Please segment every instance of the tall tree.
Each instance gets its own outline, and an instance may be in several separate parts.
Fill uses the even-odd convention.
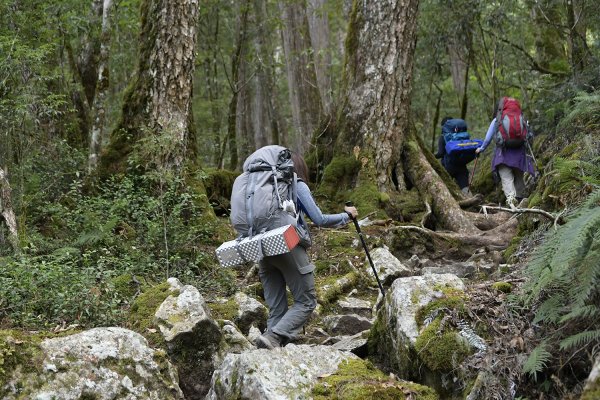
[[[308,149],[308,144],[323,115],[322,100],[318,89],[317,78],[311,52],[312,45],[305,4],[296,2],[281,2],[279,4],[283,25],[281,30],[285,56],[288,82],[288,88],[295,136],[292,142],[294,149],[303,154]]]
[[[346,45],[346,63],[344,73],[345,96],[342,106],[340,127],[342,132],[337,146],[346,148],[346,153],[355,145],[362,147],[366,155],[373,163],[378,189],[383,192],[390,192],[396,190],[396,185],[392,180],[392,175],[402,176],[403,169],[400,156],[409,127],[410,100],[414,51],[416,42],[416,31],[417,11],[419,0],[392,0],[388,1],[368,2],[354,1]],[[404,184],[399,181],[401,190]]]
[[[144,0],[141,5],[142,19],[138,65],[133,83],[125,94],[121,122],[112,133],[110,142],[102,158],[102,165],[109,171],[122,170],[133,149],[139,150],[139,159],[150,165],[163,168],[179,168],[187,158],[195,156],[195,138],[191,112],[192,80],[194,69],[198,5],[198,0]]]
[[[327,12],[325,8],[326,4],[326,0],[307,0],[307,12],[309,29],[317,84],[319,90],[324,112],[328,115],[331,111],[332,99],[332,85],[331,72],[329,67],[331,63],[330,38],[330,31]]]
[[[113,0],[103,0],[102,25],[100,43],[100,50],[98,64],[98,74],[92,108],[92,127],[89,142],[88,169],[90,172],[96,170],[101,143],[106,125],[106,103],[109,86],[109,51],[111,26],[110,25]]]
[[[337,131],[342,131],[336,142],[336,154],[355,154],[361,165],[355,181],[358,185],[367,184],[375,180],[379,192],[385,192],[390,200],[388,210],[393,213],[396,199],[405,194],[408,186],[415,186],[424,203],[431,204],[432,211],[441,226],[472,238],[480,234],[471,217],[462,211],[456,199],[462,197],[444,183],[450,178],[435,160],[422,141],[417,136],[410,118],[410,108],[412,68],[416,37],[416,17],[419,0],[393,0],[373,2],[364,2],[355,0],[346,43],[347,58],[344,72],[345,86],[345,95]],[[478,239],[481,244],[487,239]],[[373,194],[381,199],[381,194]]]

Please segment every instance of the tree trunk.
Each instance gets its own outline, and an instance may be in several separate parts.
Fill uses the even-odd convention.
[[[424,154],[427,150],[421,145],[421,141],[413,133],[409,138],[404,147],[404,154],[406,158],[405,166],[407,174],[411,181],[417,188],[422,198],[432,200],[432,210],[434,214],[443,226],[454,231],[470,234],[474,234],[478,231],[473,223],[462,210],[443,181],[432,167]]]
[[[313,55],[313,59],[318,87],[324,111],[327,115],[331,112],[332,96],[332,84],[330,68],[331,63],[330,40],[330,32],[328,18],[325,8],[326,0],[307,0],[307,8],[308,22]]]
[[[88,171],[91,172],[96,169],[102,140],[106,124],[106,99],[108,94],[109,82],[109,50],[111,31],[110,23],[113,3],[112,0],[104,0],[103,4],[102,19],[102,29],[100,43],[100,51],[98,65],[98,74],[92,110],[92,125],[91,134],[89,142]]]
[[[112,134],[110,143],[103,155],[102,162],[108,172],[123,170],[129,157],[135,155],[136,161],[147,167],[178,169],[186,159],[193,159],[195,155],[195,137],[192,118],[191,107],[198,10],[198,0],[144,0],[141,5],[142,19],[138,65],[133,83],[125,95],[121,122]]]
[[[342,134],[338,140],[338,147],[343,148],[346,154],[350,154],[354,144],[363,147],[368,158],[374,161],[374,168],[377,185],[380,191],[387,192],[404,187],[402,179],[398,179],[396,188],[393,176],[402,177],[401,152],[409,125],[410,99],[414,53],[416,41],[416,27],[418,0],[393,0],[389,1],[366,2],[354,1],[346,42],[346,63],[344,71],[343,91],[346,92],[339,123]]]
[[[292,143],[293,149],[303,154],[307,151],[313,134],[318,126],[322,116],[322,103],[318,87],[315,69],[313,61],[309,55],[312,46],[306,12],[304,5],[291,2],[278,3],[283,21],[282,38],[285,57],[288,81],[289,95],[295,134]]]
[[[573,75],[577,78],[585,69],[588,64],[588,52],[586,40],[586,32],[585,17],[582,6],[575,0],[565,0],[567,19],[570,64],[573,71]]]
[[[564,49],[565,45],[564,35],[559,28],[560,24],[560,4],[553,0],[529,0],[529,4],[531,8],[531,15],[534,26],[536,55],[536,59],[540,66],[548,70],[556,69],[555,64],[566,63],[566,57]]]
[[[8,229],[9,235],[9,240],[15,253],[19,253],[17,222],[12,206],[11,188],[7,177],[7,173],[0,167],[0,213]]]
[[[231,79],[230,83],[232,92],[232,97],[229,104],[227,143],[230,155],[229,160],[228,169],[235,170],[238,165],[238,145],[237,141],[238,131],[238,98],[242,82],[240,82],[240,68],[242,60],[243,50],[246,45],[247,39],[247,31],[248,15],[250,8],[250,2],[247,0],[240,5],[239,14],[239,22],[236,26],[236,39],[234,52],[231,59]]]

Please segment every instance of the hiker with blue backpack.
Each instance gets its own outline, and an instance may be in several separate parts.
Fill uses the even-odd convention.
[[[467,164],[476,158],[476,149],[480,147],[483,142],[477,139],[471,139],[467,129],[467,123],[462,119],[446,117],[441,121],[442,131],[438,141],[438,150],[434,157],[439,159],[446,170],[459,186],[462,192],[466,195],[470,195],[470,191],[469,172],[467,168]]]
[[[241,236],[251,236],[290,224],[295,227],[301,239],[300,243],[287,252],[281,254],[263,257],[259,262],[259,276],[263,287],[265,300],[269,309],[267,329],[255,342],[258,348],[271,349],[282,346],[296,339],[301,329],[311,315],[317,304],[314,277],[315,266],[310,260],[306,249],[312,244],[304,216],[308,216],[315,225],[325,227],[336,227],[346,225],[359,214],[354,206],[345,206],[344,212],[336,214],[323,214],[315,202],[308,185],[308,169],[303,157],[281,146],[271,145],[259,149],[246,159],[243,166],[244,172],[236,180],[232,189],[231,220],[234,227]],[[293,305],[288,308],[286,285],[293,296]]]
[[[524,173],[528,172],[531,176],[535,176],[535,172],[531,144],[534,135],[529,128],[526,120],[524,119],[519,101],[510,97],[503,97],[498,103],[494,119],[490,124],[482,146],[476,150],[477,154],[484,152],[494,138],[496,147],[492,163],[492,171],[500,178],[507,205],[512,208],[516,207],[525,197],[525,190]]]

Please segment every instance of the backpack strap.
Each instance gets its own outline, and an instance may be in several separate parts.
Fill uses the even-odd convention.
[[[253,235],[253,221],[254,219],[252,207],[252,203],[254,195],[254,191],[256,184],[256,174],[250,173],[250,182],[246,187],[245,200],[245,204],[247,216],[248,221],[247,221],[249,229],[248,232],[248,236],[251,238]]]
[[[278,208],[283,208],[283,203],[280,196],[278,187],[277,174],[277,169],[275,165],[271,165],[272,177],[273,175],[274,182],[274,186],[277,197],[278,203]]]

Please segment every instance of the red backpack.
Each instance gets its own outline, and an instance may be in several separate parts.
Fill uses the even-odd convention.
[[[527,139],[528,133],[527,125],[522,113],[519,101],[510,97],[503,97],[499,103],[496,118],[496,129],[495,138],[497,146],[509,148],[517,148],[522,146]]]

